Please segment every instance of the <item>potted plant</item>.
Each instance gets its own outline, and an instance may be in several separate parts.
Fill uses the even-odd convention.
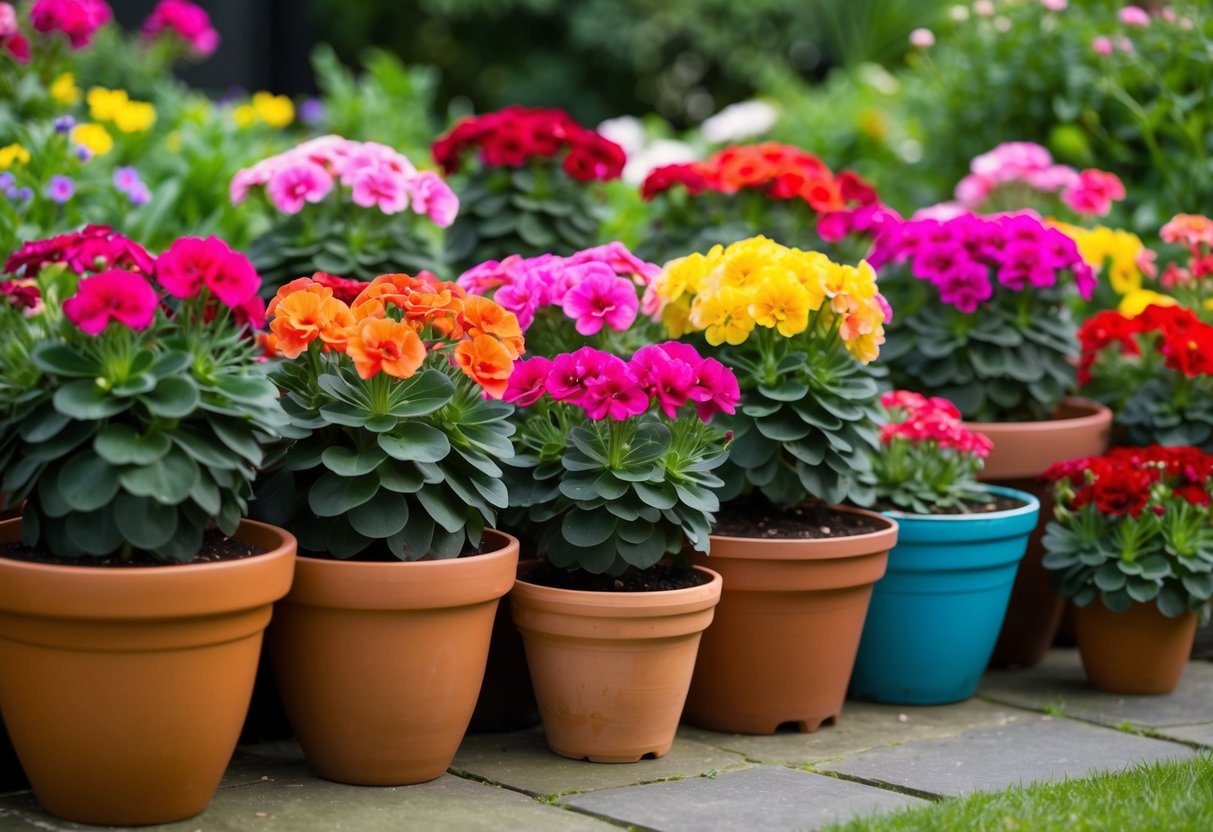
[[[841,244],[856,257],[863,256],[882,224],[901,219],[894,211],[880,201],[874,188],[854,171],[832,172],[821,159],[797,147],[770,142],[754,145],[735,145],[720,150],[706,160],[665,165],[651,170],[641,186],[641,198],[650,203],[651,225],[642,254],[660,262],[682,253],[706,249],[717,243],[730,243],[760,233],[778,239],[805,240],[807,247],[828,253]]]
[[[1164,694],[1175,690],[1191,652],[1199,612],[1213,595],[1213,511],[1208,485],[1213,474],[1213,457],[1195,447],[1116,447],[1105,455],[1064,461],[1045,473],[1056,489],[1054,517],[1047,528],[1045,567],[1055,571],[1055,591],[1074,602],[1077,646],[1090,682],[1099,689],[1118,694]]]
[[[0,710],[37,797],[49,812],[69,820],[112,825],[162,823],[189,817],[204,810],[230,759],[248,708],[262,637],[274,601],[287,593],[294,569],[295,538],[279,529],[242,519],[265,448],[287,426],[277,390],[266,377],[249,325],[257,319],[258,276],[247,259],[216,238],[180,238],[157,258],[108,228],[94,228],[28,244],[9,258],[0,287],[0,463],[7,508],[21,507],[21,518],[0,522]]]
[[[876,505],[900,524],[897,546],[890,552],[887,572],[874,588],[850,686],[852,696],[895,704],[930,705],[961,701],[972,696],[990,659],[1007,606],[1015,574],[1037,520],[1039,501],[1027,492],[979,484],[976,477],[993,444],[986,437],[965,427],[955,406],[945,400],[897,390],[881,396],[887,419],[881,429],[881,450],[872,457],[872,471],[867,479],[876,492]]]
[[[718,491],[722,504],[712,538],[711,566],[726,582],[714,625],[705,634],[686,710],[686,720],[715,730],[770,734],[786,723],[810,732],[840,714],[873,584],[884,572],[887,552],[896,541],[896,522],[871,512],[830,506],[848,498],[869,503],[874,493],[861,479],[878,444],[876,381],[864,366],[877,356],[888,314],[869,266],[841,266],[820,253],[798,251],[759,236],[669,262],[652,287],[660,316],[673,336],[696,332],[741,382],[741,407],[720,421],[735,437]]]
[[[953,401],[971,426],[995,443],[981,476],[986,481],[1035,493],[1048,513],[1047,492],[1036,480],[1051,463],[1076,455],[1098,454],[1107,447],[1112,412],[1102,404],[1069,396],[1076,384],[1077,326],[1067,306],[1075,297],[1090,298],[1096,279],[1071,238],[1027,213],[990,217],[963,214],[948,220],[917,219],[888,227],[878,238],[872,261],[881,272],[881,285],[899,312],[884,350],[894,385]],[[1028,666],[1039,662],[1056,634],[1064,607],[1048,587],[1048,575],[1040,568],[1042,527],[1037,527],[1018,575],[1001,637],[993,658],[994,664]]]
[[[510,476],[532,486],[511,492],[512,503],[527,510],[523,522],[547,564],[520,577],[511,595],[512,613],[522,636],[549,747],[561,756],[603,762],[631,762],[669,752],[691,680],[702,630],[708,627],[721,592],[721,577],[711,570],[690,566],[685,547],[706,553],[720,479],[713,474],[727,456],[728,435],[708,422],[715,413],[734,411],[738,396],[737,380],[726,368],[683,343],[648,345],[626,360],[588,346],[550,359],[538,355],[518,365],[505,397],[519,407],[518,455],[511,463]]]
[[[447,259],[462,269],[490,260],[501,260],[511,255],[536,256],[549,252],[564,256],[596,244],[604,209],[591,184],[620,178],[627,156],[617,144],[578,124],[563,110],[511,106],[495,112],[463,118],[432,145],[433,157],[448,176],[460,171],[473,151],[476,159],[457,187],[463,210],[447,236]]]
[[[249,253],[266,278],[267,297],[285,282],[317,270],[364,280],[394,269],[406,268],[411,272],[436,269],[440,261],[441,230],[451,225],[459,209],[459,199],[436,172],[418,170],[406,156],[380,143],[351,141],[336,135],[318,137],[238,171],[231,180],[230,197],[232,204],[243,204],[251,193],[261,194],[276,217],[272,226],[252,243]]]
[[[496,304],[433,277],[378,276],[348,305],[333,296],[333,288],[306,277],[285,285],[269,305],[271,350],[283,358],[274,374],[298,437],[259,488],[260,510],[296,531],[301,550],[294,589],[279,605],[269,638],[272,663],[288,717],[310,765],[321,777],[358,785],[402,785],[434,779],[446,770],[468,726],[483,672],[497,602],[513,585],[519,546],[512,537],[493,530],[497,511],[509,504],[499,462],[512,457],[510,406],[499,402],[524,344],[516,318]]]

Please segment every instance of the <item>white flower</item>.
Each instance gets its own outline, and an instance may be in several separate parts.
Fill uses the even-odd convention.
[[[731,105],[705,120],[701,125],[700,132],[704,139],[711,143],[724,143],[740,141],[767,133],[778,122],[778,111],[771,105],[763,101],[752,100]]]
[[[639,151],[646,143],[646,131],[640,119],[628,115],[624,115],[602,121],[596,129],[599,134],[621,146],[630,158],[634,153]]]
[[[629,184],[640,185],[650,172],[655,168],[667,165],[694,161],[700,157],[695,148],[684,142],[668,139],[658,139],[634,152],[629,152],[628,159],[622,175],[623,180]]]

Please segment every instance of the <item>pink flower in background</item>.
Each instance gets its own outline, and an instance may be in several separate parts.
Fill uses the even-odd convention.
[[[603,264],[587,264],[581,267],[587,274],[564,297],[562,307],[565,315],[576,321],[576,330],[583,335],[593,335],[601,330],[605,324],[615,331],[623,331],[630,327],[639,312],[639,303],[635,290],[630,282],[618,276]]]
[[[1041,5],[1047,10],[1055,12],[1060,12],[1065,10],[1068,6],[1068,0],[1041,0]]]
[[[159,301],[155,291],[145,277],[129,272],[112,270],[81,280],[75,295],[64,302],[62,308],[65,316],[86,333],[92,335],[99,335],[112,320],[135,330],[143,330],[152,324]]]
[[[1126,26],[1139,27],[1146,27],[1150,25],[1151,20],[1149,14],[1143,9],[1134,5],[1129,5],[1120,9],[1117,16],[1120,22]]]
[[[78,49],[88,45],[97,29],[109,22],[112,18],[112,12],[105,0],[37,0],[30,11],[30,19],[35,29],[40,32],[47,33],[59,31],[67,35],[72,49]]]
[[[647,285],[661,273],[661,266],[644,261],[634,255],[621,242],[613,241],[606,244],[582,250],[566,258],[568,265],[576,265],[592,262],[602,263],[608,266],[618,275],[630,274],[637,285]]]
[[[1093,39],[1091,46],[1092,50],[1098,55],[1104,57],[1112,55],[1114,51],[1114,46],[1111,40],[1105,36],[1098,36]]]
[[[323,167],[307,159],[298,159],[289,164],[284,164],[271,174],[266,185],[266,191],[270,200],[279,211],[288,214],[296,214],[302,209],[305,203],[317,203],[323,200],[333,188],[333,179]]]
[[[1126,195],[1126,190],[1121,180],[1115,174],[1095,169],[1087,169],[1078,174],[1078,181],[1063,193],[1063,199],[1071,209],[1080,214],[1106,216],[1110,211],[1112,202],[1123,200]]]
[[[547,380],[552,368],[552,361],[542,356],[536,356],[516,363],[509,379],[508,385],[502,400],[523,407],[530,406],[540,399],[546,391]]]
[[[932,31],[926,28],[917,28],[910,33],[909,38],[910,44],[916,48],[923,49],[928,49],[935,44],[935,37]]]
[[[448,184],[435,173],[427,171],[416,174],[411,183],[412,193],[411,207],[414,213],[427,216],[437,225],[442,228],[447,228],[454,222],[459,208],[459,200]]]
[[[0,39],[5,38],[18,33],[18,28],[17,15],[14,8],[10,3],[4,2],[0,2]]]
[[[201,57],[210,56],[217,48],[220,41],[219,33],[212,25],[208,13],[198,5],[188,0],[161,0],[142,24],[141,29],[144,36],[152,38],[167,30],[177,35],[187,44],[194,55]]]
[[[351,182],[353,203],[363,207],[378,207],[381,212],[389,215],[401,212],[409,207],[410,195],[405,179],[385,165],[361,167],[354,175]]]

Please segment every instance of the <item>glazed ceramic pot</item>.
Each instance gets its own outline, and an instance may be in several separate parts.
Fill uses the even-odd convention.
[[[722,589],[721,577],[713,570],[697,569],[709,580],[697,586],[674,590],[643,592],[605,592],[558,589],[519,581],[510,596],[513,616],[524,642],[528,664],[549,747],[558,755],[597,762],[634,762],[646,757],[661,757],[670,751],[690,684],[702,633],[710,623]]]
[[[684,714],[686,722],[717,731],[770,735],[784,725],[809,733],[840,716],[873,586],[885,572],[888,552],[897,541],[897,522],[868,511],[838,507],[835,511],[864,515],[881,527],[878,531],[845,537],[804,540],[711,536],[710,556],[696,555],[697,563],[710,565],[725,581],[714,622],[705,633]]]
[[[114,826],[165,823],[190,817],[205,809],[233,753],[249,704],[264,630],[274,601],[286,594],[292,581],[296,545],[294,537],[275,527],[245,520],[234,537],[267,550],[258,556],[209,563],[147,567],[98,567],[46,564],[0,558],[0,707],[15,750],[40,802],[52,814],[73,821]],[[20,519],[0,522],[0,543],[20,540]]]
[[[1197,613],[1185,612],[1175,618],[1166,618],[1153,603],[1135,603],[1125,612],[1113,612],[1097,601],[1084,607],[1074,607],[1076,638],[1081,659],[1089,681],[1097,689],[1121,695],[1155,695],[1171,693],[1177,686],[1191,654],[1198,617]]]
[[[982,481],[1032,493],[1041,502],[1040,521],[1029,538],[1027,550],[1018,572],[1002,628],[990,663],[997,667],[1030,667],[1041,661],[1057,635],[1065,604],[1051,589],[1051,574],[1040,565],[1044,555],[1043,534],[1048,518],[1052,517],[1052,488],[1038,479],[1053,463],[1068,459],[1101,454],[1108,448],[1113,414],[1106,406],[1090,400],[1070,396],[1061,404],[1054,419],[1034,422],[966,423],[967,427],[985,434],[995,444],[981,475]]]
[[[485,530],[486,553],[453,559],[406,562],[361,562],[299,557],[293,591],[278,604],[268,639],[272,663],[285,710],[310,767],[325,779],[358,785],[405,785],[432,780],[445,773],[468,727],[482,680],[497,604],[514,583],[518,557],[518,541],[503,533]]]
[[[850,685],[851,696],[889,704],[932,705],[961,701],[972,696],[988,663],[1003,620],[1017,569],[1026,549],[1028,536],[1037,524],[1040,503],[1031,494],[998,487],[985,488],[990,495],[1018,500],[1024,505],[1000,511],[968,514],[919,515],[896,511],[884,512],[899,523],[898,545],[889,553],[887,573],[875,585]]]

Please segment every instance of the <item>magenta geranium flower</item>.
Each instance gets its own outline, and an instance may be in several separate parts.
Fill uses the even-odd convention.
[[[37,0],[30,11],[30,19],[35,29],[40,32],[47,33],[58,31],[66,34],[73,50],[87,46],[96,30],[107,23],[112,19],[112,12],[105,0]]]
[[[513,371],[509,379],[508,386],[502,400],[509,403],[513,403],[520,407],[528,407],[540,399],[546,391],[546,384],[554,362],[542,356],[535,356],[520,362],[515,362]]]
[[[117,270],[113,270],[80,280],[76,295],[63,302],[64,315],[88,335],[99,335],[111,321],[116,321],[134,330],[144,330],[153,322],[158,304],[156,292],[145,278],[135,273]]]
[[[227,306],[234,309],[241,307],[260,287],[260,277],[246,256],[234,251],[218,238],[213,236],[207,238],[187,237],[179,238],[157,260],[156,275],[159,282],[171,296],[183,299],[196,297],[205,287]]]
[[[195,56],[204,57],[210,55],[217,49],[220,39],[219,34],[212,25],[209,15],[203,8],[188,0],[161,0],[142,24],[141,29],[145,37],[154,37],[165,31],[174,33],[184,41]]]
[[[546,385],[547,392],[557,401],[569,401],[575,404],[579,403],[585,392],[585,386],[587,379],[598,374],[607,354],[590,347],[584,347],[572,353],[567,353],[556,356],[552,363]]]
[[[630,327],[639,312],[639,303],[634,286],[628,281],[616,275],[613,270],[601,263],[587,263],[578,267],[583,273],[582,279],[565,294],[562,306],[564,313],[574,320],[577,332],[583,335],[594,335],[605,325],[616,331],[623,331]]]
[[[581,404],[590,419],[599,420],[606,418],[619,421],[644,413],[649,408],[650,399],[627,363],[615,356],[601,353],[602,358],[597,374],[586,378]]]

